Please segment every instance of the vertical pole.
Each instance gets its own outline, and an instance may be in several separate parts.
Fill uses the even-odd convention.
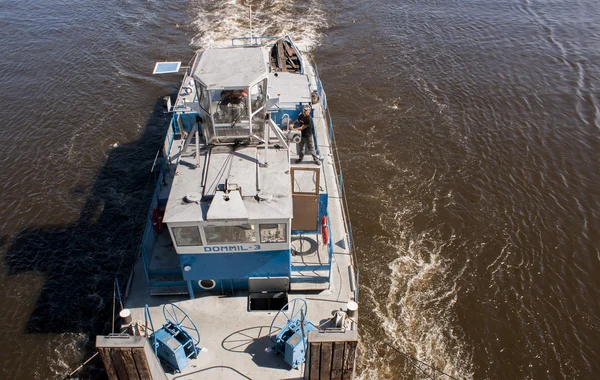
[[[142,262],[143,264],[145,277],[147,282],[148,286],[151,286],[151,282],[150,280],[148,266],[149,264],[146,263],[147,259],[146,250],[144,245],[144,242],[142,242],[141,252],[142,256]],[[147,225],[146,228],[148,228]]]
[[[360,270],[357,270],[356,273],[356,281],[355,298],[355,302],[358,302],[359,300],[359,294]]]
[[[189,297],[190,295],[190,299],[194,299],[194,291],[192,285],[192,283],[189,279],[187,282]]]
[[[329,138],[330,142],[330,145],[333,145],[333,130],[332,121],[330,118],[329,120],[330,134]]]
[[[116,294],[116,283],[114,283],[113,290],[113,296],[112,315],[112,333],[114,333],[115,329],[115,312]]]
[[[252,13],[251,4],[249,7],[249,12],[250,30],[250,43],[252,44],[253,33],[252,28]]]
[[[124,309],[123,301],[121,292],[119,282],[117,277],[115,277],[115,284],[119,301],[121,309]]]
[[[199,142],[199,138],[198,123],[196,123],[195,139],[196,141],[196,151],[197,167],[200,167],[200,161]]]
[[[265,159],[264,164],[267,165],[268,165],[268,154],[270,139],[271,124],[265,121],[265,127],[266,131],[265,136],[266,139],[265,144]]]

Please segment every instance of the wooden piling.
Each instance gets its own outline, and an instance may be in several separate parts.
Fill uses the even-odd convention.
[[[355,366],[356,349],[358,342],[358,335],[356,330],[349,330],[345,331],[335,330],[333,332],[311,331],[308,334],[308,345],[307,362],[305,366],[304,380],[344,380],[353,378]]]
[[[105,367],[109,380],[166,380],[167,378],[160,364],[153,351],[147,338],[139,336],[122,335],[96,336],[96,345]]]

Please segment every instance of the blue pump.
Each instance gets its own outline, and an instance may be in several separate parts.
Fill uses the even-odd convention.
[[[294,368],[305,362],[306,358],[308,332],[318,330],[312,323],[305,318],[307,311],[307,304],[303,299],[297,298],[291,301],[280,310],[272,321],[269,332],[271,339],[275,344],[274,348],[277,353],[281,353],[284,357],[285,362]]]
[[[145,312],[146,322],[149,321],[154,332],[149,338],[151,344],[154,349],[156,355],[164,367],[177,373],[184,369],[188,364],[188,359],[193,358],[197,358],[199,351],[198,346],[200,342],[200,334],[195,324],[183,310],[174,304],[169,303],[163,306],[163,312],[166,322],[159,330],[155,331],[153,325],[150,315],[148,305],[145,306]]]

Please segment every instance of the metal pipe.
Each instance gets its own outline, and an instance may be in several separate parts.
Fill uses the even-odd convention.
[[[250,29],[250,42],[251,46],[253,44],[252,39],[253,36],[251,35],[253,34],[252,27],[252,8],[250,4],[249,9],[249,19]]]
[[[196,123],[196,130],[195,134],[196,144],[196,155],[197,163],[196,167],[200,167],[200,161],[199,142],[199,138],[198,123]]]
[[[270,124],[266,122],[265,123],[266,134],[265,149],[265,156],[264,165],[267,166],[268,164],[268,152],[270,140],[270,136],[271,126],[267,124]]]
[[[257,160],[258,164],[256,167],[256,191],[259,192],[260,192],[261,188],[260,179],[260,170],[261,166],[259,161],[258,160],[258,150],[257,152]]]
[[[123,301],[122,300],[122,296],[119,283],[117,277],[115,277],[115,285],[117,292],[118,297],[121,309],[124,309]]]
[[[112,333],[114,333],[115,329],[115,313],[116,295],[116,283],[114,283],[113,290],[113,296],[112,315]]]

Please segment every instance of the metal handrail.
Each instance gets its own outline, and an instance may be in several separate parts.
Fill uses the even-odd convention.
[[[148,339],[148,331],[147,326],[149,321],[152,330],[153,346],[155,354],[158,357],[157,351],[158,347],[156,336],[152,320],[150,315],[148,303],[147,305],[146,303],[144,311],[145,323],[145,334]]]
[[[356,266],[358,264],[354,254],[354,244],[353,237],[346,196],[343,186],[343,179],[341,165],[339,157],[338,150],[331,120],[331,117],[328,109],[326,107],[326,115],[330,122],[330,135],[333,137],[332,142],[332,150],[334,153],[334,160],[337,168],[339,172],[339,177],[336,177],[336,181],[343,200],[342,215],[348,236],[349,238],[350,250]]]
[[[264,45],[258,43],[258,40],[275,39],[277,39],[281,37],[279,36],[253,36],[249,37],[238,37],[232,38],[232,46],[257,46]],[[242,43],[238,45],[236,45],[236,42],[238,42],[241,41]],[[250,43],[245,42],[250,39]],[[255,42],[257,43],[252,43],[253,40],[257,41]]]
[[[339,157],[337,145],[333,128],[332,119],[327,104],[325,92],[318,74],[318,67],[311,54],[306,51],[309,61],[313,68],[315,73],[315,77],[317,81],[317,88],[321,103],[324,110],[326,118],[329,122],[329,133],[331,148],[334,154],[334,161],[336,169],[339,171],[339,177],[336,176],[336,182],[342,197],[342,217],[344,221],[344,228],[345,228],[349,243],[349,250],[353,263],[357,268],[355,298],[357,301],[358,297],[358,261],[354,252],[354,245],[351,222],[349,215],[348,204],[345,192],[343,188],[343,181],[341,163]]]
[[[115,275],[115,283],[118,297],[121,308],[122,310],[124,307],[122,295],[120,288],[119,282],[117,277]]]

